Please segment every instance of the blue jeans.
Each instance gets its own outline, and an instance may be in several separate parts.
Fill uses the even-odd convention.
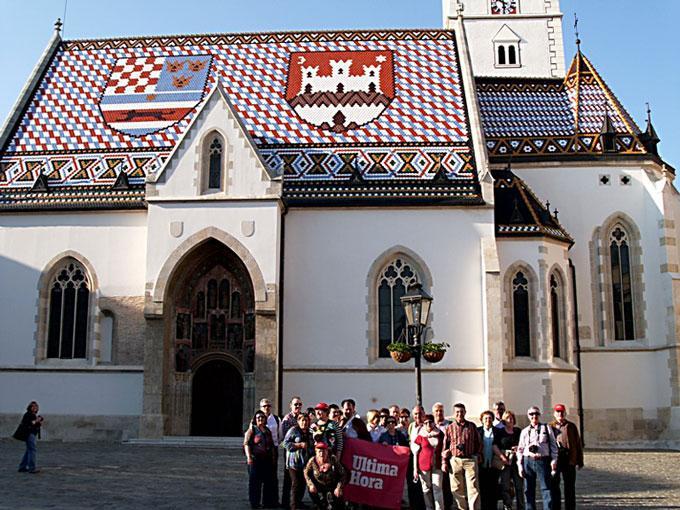
[[[26,445],[26,450],[20,463],[19,470],[23,470],[34,471],[36,468],[36,435],[31,433],[25,441]]]
[[[536,493],[536,485],[537,479],[540,484],[544,510],[553,510],[551,491],[551,475],[550,458],[547,457],[539,459],[535,459],[524,457],[523,461],[525,484],[526,510],[536,510],[536,505],[535,501]]]

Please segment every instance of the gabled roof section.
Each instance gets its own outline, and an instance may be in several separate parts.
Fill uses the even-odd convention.
[[[515,174],[509,167],[502,170],[491,170],[494,178],[495,215],[496,237],[520,238],[531,237],[547,237],[572,245],[574,241],[557,219],[557,210],[552,215],[547,205],[543,205],[526,183]]]
[[[392,30],[378,31],[223,34],[70,41],[61,42],[31,93],[23,114],[8,131],[12,133],[0,158],[0,192],[17,196],[30,189],[40,173],[46,174],[52,196],[60,188],[69,189],[69,197],[88,187],[113,195],[119,191],[111,189],[121,171],[126,173],[130,190],[143,188],[146,178],[158,171],[182,137],[209,94],[219,84],[271,175],[283,175],[285,192],[287,183],[304,183],[314,200],[324,199],[326,189],[349,181],[351,175],[358,172],[370,188],[381,188],[397,182],[414,186],[427,183],[443,170],[451,200],[470,204],[469,193],[458,195],[460,189],[471,190],[477,203],[481,199],[455,33],[447,30]],[[357,195],[369,201],[376,193],[366,191]],[[391,196],[396,202],[408,197],[395,191]]]
[[[617,133],[622,133],[638,135],[640,130],[618,99],[612,92],[591,63],[579,50],[573,59],[564,81],[566,90],[570,100],[574,118],[575,130],[582,133],[593,133],[601,130],[607,116],[611,119],[613,127]]]
[[[521,78],[477,78],[476,82],[483,128],[490,157],[496,162],[506,162],[509,156],[528,160],[537,159],[590,159],[602,157],[639,157],[660,159],[641,140],[642,133],[618,99],[604,81],[590,61],[579,51],[574,58],[564,79]],[[612,145],[602,143],[602,132],[613,137]]]
[[[501,28],[496,34],[492,40],[494,42],[520,42],[521,40],[520,36],[513,31],[506,23]]]

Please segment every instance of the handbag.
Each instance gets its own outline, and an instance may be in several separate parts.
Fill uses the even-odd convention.
[[[23,421],[17,428],[12,437],[17,440],[22,441],[26,441],[28,438],[29,434],[28,427],[24,425]]]
[[[498,455],[494,454],[491,461],[491,467],[494,469],[499,470],[503,470],[506,466]]]

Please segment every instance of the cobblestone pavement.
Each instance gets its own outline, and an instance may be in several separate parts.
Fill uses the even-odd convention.
[[[247,478],[244,460],[239,450],[123,445],[119,444],[46,442],[38,444],[38,459],[42,472],[36,475],[17,473],[16,469],[23,451],[23,444],[12,440],[0,440],[0,509],[23,509],[148,508],[247,509]],[[680,481],[677,477],[680,452],[586,452],[586,467],[578,475],[578,509],[597,509],[680,508]]]

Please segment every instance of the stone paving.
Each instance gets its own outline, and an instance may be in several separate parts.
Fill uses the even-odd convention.
[[[38,444],[38,457],[41,473],[34,475],[15,472],[23,450],[23,444],[12,440],[0,440],[0,509],[34,509],[145,508],[248,509],[246,465],[239,450],[227,449],[140,446],[106,443],[71,443],[47,442]],[[680,508],[680,482],[677,478],[677,467],[680,462],[680,452],[589,452],[585,453],[587,466],[578,474],[578,509],[597,509]]]

